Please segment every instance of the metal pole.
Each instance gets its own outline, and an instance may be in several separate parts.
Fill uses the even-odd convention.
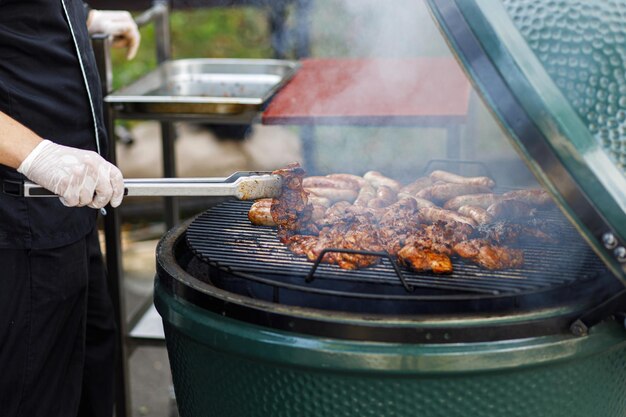
[[[116,399],[115,410],[116,417],[131,417],[128,363],[128,354],[126,342],[127,333],[125,300],[123,284],[120,227],[120,218],[119,211],[108,206],[104,220],[106,260],[108,287],[114,307],[115,319],[118,329],[116,342],[118,346],[118,351],[116,359],[115,386]],[[92,36],[92,42],[102,88],[103,97],[112,91],[112,76],[110,54],[111,37],[103,35]],[[116,155],[114,129],[114,117],[112,109],[106,103],[103,107],[105,125],[109,138],[108,159],[111,163],[116,164]]]
[[[171,41],[169,21],[169,10],[167,1],[163,0],[156,0],[153,4],[152,10],[155,27],[155,32],[157,63],[160,64],[170,59],[171,55]],[[173,123],[168,121],[160,122],[162,141],[162,153],[163,173],[164,177],[176,177],[175,145],[176,133]],[[179,204],[178,199],[171,197],[166,197],[164,200],[164,219],[168,230],[173,227],[179,222]]]

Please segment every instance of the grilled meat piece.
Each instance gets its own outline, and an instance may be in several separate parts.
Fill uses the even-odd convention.
[[[371,208],[381,208],[386,207],[394,203],[397,199],[397,193],[387,186],[381,185],[376,190],[376,198],[372,199],[368,202],[367,206]]]
[[[304,255],[309,257],[309,253],[312,253],[319,240],[318,236],[304,235],[294,235],[288,237],[284,243],[287,245],[291,252],[300,255]]]
[[[355,201],[354,200],[354,205],[357,206],[367,207],[369,202],[370,201],[376,198],[376,190],[371,184],[367,183],[367,184],[363,186],[360,190],[358,195]]]
[[[360,187],[356,181],[343,179],[326,177],[318,176],[312,176],[310,177],[305,177],[302,183],[304,188],[321,188],[344,189],[351,189],[355,191],[359,191]]]
[[[333,188],[329,187],[325,188],[321,187],[310,188],[308,187],[304,190],[314,196],[325,198],[333,202],[342,201],[354,202],[357,197],[358,193],[356,190],[352,189]]]
[[[541,189],[525,189],[521,190],[510,191],[503,194],[503,199],[510,199],[522,202],[527,204],[533,206],[544,208],[552,205],[553,201],[549,194],[545,190]]]
[[[422,177],[407,185],[400,188],[400,192],[414,196],[423,189],[433,185],[433,181],[428,177]]]
[[[533,221],[528,224],[521,224],[502,221],[480,226],[476,229],[476,235],[484,239],[500,244],[516,244],[520,238],[533,238],[544,242],[553,243],[557,243],[556,239],[547,233],[539,229]]]
[[[278,235],[282,242],[287,237],[294,234],[301,234],[316,233],[316,227],[311,224],[312,208],[308,201],[308,193],[302,188],[302,180],[305,173],[298,163],[291,163],[285,168],[274,171],[273,173],[281,176],[283,180],[282,191],[280,196],[272,200],[271,210],[271,215],[278,228]]]
[[[438,183],[422,190],[417,193],[416,196],[430,200],[436,203],[443,203],[455,197],[463,195],[485,193],[489,193],[490,189],[484,186],[450,183]]]
[[[456,223],[467,224],[473,227],[477,225],[473,220],[458,213],[453,211],[443,209],[436,207],[424,207],[419,210],[420,219],[426,223],[434,223],[440,221],[450,223]]]
[[[378,252],[384,252],[384,247],[380,241],[377,228],[364,216],[355,216],[339,222],[330,227],[323,228],[320,232],[318,241],[313,251],[307,254],[309,260],[315,261],[321,254],[324,248],[360,250]],[[378,263],[380,259],[378,256],[333,252],[325,254],[323,262],[336,264],[343,269],[357,269],[366,267]]]
[[[398,199],[409,198],[413,199],[416,203],[418,208],[427,207],[437,207],[434,203],[429,200],[413,196],[413,195],[402,192],[398,193]]]
[[[472,239],[456,244],[453,249],[455,253],[462,257],[470,260],[487,269],[494,270],[498,270],[512,268],[518,268],[523,266],[524,259],[522,250],[509,248],[505,246],[500,246],[492,245],[489,241],[482,239]]]
[[[503,199],[501,195],[490,193],[481,193],[477,194],[462,195],[455,197],[445,202],[443,208],[450,210],[457,211],[461,206],[469,205],[486,209],[493,204]]]
[[[308,198],[308,202],[313,205],[317,205],[322,206],[329,208],[332,204],[332,202],[328,199],[323,197],[319,197],[314,195],[309,195]]]
[[[348,181],[356,184],[357,188],[355,189],[359,189],[364,186],[367,182],[364,178],[356,175],[350,174],[340,173],[336,173],[334,174],[330,174],[325,177],[332,179],[337,179],[345,181]]]
[[[422,249],[428,249],[435,252],[450,255],[453,253],[452,248],[455,244],[468,239],[474,230],[471,226],[464,224],[456,224],[452,227],[448,224],[444,222],[436,222],[435,224],[427,225],[421,225],[420,229],[406,240],[406,244],[411,244]]]
[[[248,213],[248,217],[250,221],[253,225],[266,226],[277,226],[273,218],[271,213],[272,199],[270,198],[256,200],[251,207]]]
[[[487,224],[493,222],[493,217],[484,209],[480,207],[467,205],[459,208],[458,213],[462,215],[472,219],[479,225]]]
[[[326,210],[325,217],[321,223],[327,225],[331,225],[341,221],[345,218],[346,214],[346,210],[351,207],[350,203],[345,201],[341,201],[334,204]]]
[[[417,272],[427,272],[431,271],[438,274],[453,273],[453,267],[450,259],[447,255],[420,248],[410,244],[403,247],[397,254],[399,263]]]
[[[413,199],[402,199],[382,211],[375,214],[377,216],[379,231],[379,238],[388,253],[395,255],[404,245],[406,240],[420,229],[419,217],[417,213],[417,206]]]
[[[514,220],[523,219],[534,216],[537,210],[525,203],[515,200],[503,200],[493,204],[487,208],[487,213],[492,216],[494,220]]]
[[[363,178],[376,188],[381,186],[385,186],[390,188],[396,192],[400,190],[401,186],[400,183],[394,180],[383,175],[379,172],[375,171],[370,171],[363,175]]]
[[[495,182],[490,178],[485,176],[475,177],[467,177],[451,173],[446,171],[440,170],[435,170],[430,174],[430,178],[433,182],[440,181],[451,183],[480,186],[489,188],[493,188],[495,186]]]

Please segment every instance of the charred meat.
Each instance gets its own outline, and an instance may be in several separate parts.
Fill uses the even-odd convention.
[[[463,258],[468,259],[487,269],[496,270],[514,268],[518,268],[522,266],[524,261],[523,252],[518,249],[514,249],[504,246],[493,245],[489,241],[482,239],[473,239],[468,241],[460,242],[454,246],[454,252]]]

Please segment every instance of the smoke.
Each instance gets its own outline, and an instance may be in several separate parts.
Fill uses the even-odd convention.
[[[315,56],[388,57],[401,57],[442,55],[449,54],[446,45],[435,26],[424,2],[420,0],[397,0],[391,1],[369,0],[322,0],[317,3],[316,14],[313,18],[313,39]]]
[[[451,82],[439,78],[434,70],[416,71],[415,67],[402,62],[418,58],[447,60],[456,66],[455,60],[423,0],[317,0],[311,18],[312,57],[362,60],[364,65],[354,70],[350,82],[337,78],[328,77],[324,81],[333,88],[336,99],[334,103],[318,101],[316,110],[321,110],[329,114],[342,114],[341,108],[354,112],[354,107],[363,107],[364,103],[387,109],[418,102],[438,101],[444,104],[441,114],[446,115],[445,102],[453,106],[455,100],[441,93]],[[407,182],[421,175],[423,169],[431,159],[445,158],[449,155],[447,126],[442,123],[425,120],[401,123],[396,120],[378,120],[368,123],[355,122],[350,117],[343,120],[334,119],[332,125],[321,123],[315,129],[317,167],[308,171],[320,173],[341,171],[360,174],[373,169]],[[461,142],[457,154],[466,159],[483,159],[498,166],[493,170],[511,172],[511,160],[520,168],[520,173],[506,176],[514,180],[513,185],[525,185],[529,179],[528,172],[489,113],[475,96],[469,100],[466,122],[451,122],[461,124]]]

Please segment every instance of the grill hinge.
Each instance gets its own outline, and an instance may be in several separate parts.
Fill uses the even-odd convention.
[[[626,317],[626,290],[624,290],[610,298],[599,305],[589,310],[571,324],[570,331],[576,336],[582,337],[588,335],[589,329],[612,315],[623,322]]]

